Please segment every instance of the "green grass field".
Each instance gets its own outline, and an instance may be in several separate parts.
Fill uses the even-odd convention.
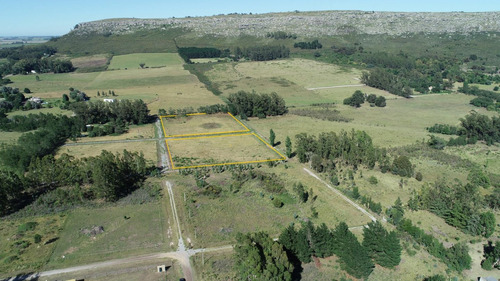
[[[114,70],[99,72],[83,73],[39,74],[40,81],[36,81],[35,75],[16,75],[9,78],[14,82],[9,86],[21,88],[29,88],[38,97],[45,98],[61,98],[63,93],[68,93],[70,86],[85,92],[92,99],[101,99],[105,97],[97,97],[97,91],[106,91],[113,90],[116,94],[116,99],[144,99],[153,114],[157,113],[161,109],[192,107],[196,109],[200,106],[222,103],[220,99],[207,90],[203,84],[199,82],[197,78],[182,68],[182,61],[177,54],[165,53],[163,54],[154,54],[153,58],[162,56],[166,57],[161,63],[167,67],[142,69],[138,68],[123,70]],[[148,59],[149,54],[126,55],[122,60],[121,64],[125,65],[134,60]]]
[[[195,137],[172,139],[167,140],[167,144],[175,167],[177,168],[191,166],[232,163],[261,161],[282,159],[282,156],[275,152],[266,144],[253,134],[247,133],[245,134]]]
[[[111,61],[108,69],[130,69],[141,68],[139,64],[143,63],[146,65],[143,67],[165,67],[165,66],[182,64],[183,62],[181,58],[177,54],[171,53],[136,53],[133,54],[114,56]]]
[[[37,217],[18,219],[2,219],[0,222],[0,237],[3,237],[0,241],[0,278],[10,276],[19,273],[26,273],[35,271],[39,269],[48,261],[57,242],[48,242],[53,239],[57,240],[66,219],[65,215],[50,215]],[[22,232],[20,226],[28,222],[33,222],[37,223],[33,229]],[[34,235],[41,235],[41,242],[35,243]]]
[[[227,113],[218,113],[220,114],[198,115],[183,117],[180,116],[176,117],[166,117],[162,118],[163,126],[167,136],[190,135],[213,134],[229,132],[248,131],[248,129],[239,124],[237,120]]]
[[[78,209],[72,212],[68,217],[54,251],[46,268],[57,268],[122,257],[147,253],[165,251],[170,241],[166,236],[165,219],[160,203],[148,203],[141,205],[132,205],[109,207],[102,209]],[[82,233],[82,229],[88,229],[96,226],[103,226],[104,232],[93,237]]]

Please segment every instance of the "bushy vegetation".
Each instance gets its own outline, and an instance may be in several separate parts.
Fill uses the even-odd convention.
[[[299,42],[294,44],[294,48],[307,49],[320,49],[323,47],[321,43],[320,44],[318,40],[314,40],[310,42]]]
[[[55,206],[66,204],[74,200],[79,201],[85,199],[103,199],[107,201],[114,201],[128,194],[137,188],[150,170],[142,154],[125,151],[121,154],[113,154],[104,150],[99,156],[79,160],[65,154],[56,159],[51,155],[32,159],[25,173],[20,176],[11,172],[1,171],[0,184],[0,215],[5,215],[16,211],[30,203],[41,194],[57,189],[55,196],[49,205]],[[58,189],[62,187],[72,187],[69,189]],[[89,184],[91,188],[81,188]]]
[[[480,211],[482,207],[483,198],[479,192],[478,185],[471,183],[466,184],[456,183],[452,185],[444,182],[437,182],[433,185],[425,184],[421,190],[413,196],[409,203],[410,208],[427,210],[444,219],[446,223],[472,235],[481,235],[485,237],[490,237],[494,231],[496,224],[494,215],[489,211]]]
[[[340,111],[339,111],[335,109],[329,110],[331,109],[305,109],[302,108],[298,109],[291,109],[289,113],[300,116],[305,116],[317,119],[330,121],[337,122],[350,122],[352,119],[345,117],[341,115]]]
[[[481,263],[481,267],[486,270],[492,270],[493,268],[498,269],[500,268],[500,242],[496,241],[495,245],[490,241],[488,241],[488,243],[484,245],[483,249],[484,251],[484,259]]]
[[[273,32],[268,32],[266,35],[266,37],[270,38],[279,39],[296,39],[297,37],[297,35],[292,33],[290,33],[283,31],[277,31]]]
[[[17,88],[13,88],[4,86],[0,88],[0,97],[4,98],[0,102],[0,112],[6,113],[12,111],[20,109],[24,104],[26,101],[26,99],[23,93]]]
[[[252,47],[247,47],[243,48],[237,47],[234,54],[237,59],[242,58],[246,58],[253,61],[265,61],[283,58],[288,58],[290,54],[290,49],[284,46],[254,46]]]
[[[240,92],[234,93],[229,95],[228,99],[230,103],[229,108],[232,113],[240,115],[244,120],[248,117],[255,117],[264,118],[267,116],[271,116],[282,115],[288,112],[285,102],[282,97],[278,96],[276,93],[266,94],[259,94],[252,92],[238,91]]]

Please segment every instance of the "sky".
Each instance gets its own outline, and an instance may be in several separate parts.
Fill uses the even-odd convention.
[[[78,23],[111,18],[162,18],[194,16],[207,16],[232,13],[262,13],[296,11],[348,10],[383,11],[420,12],[438,12],[461,11],[467,12],[500,11],[500,0],[421,0],[417,1],[391,0],[285,0],[281,1],[265,0],[242,1],[238,0],[162,0],[67,0],[17,0],[0,0],[2,11],[0,18],[0,36],[58,36],[66,34]]]

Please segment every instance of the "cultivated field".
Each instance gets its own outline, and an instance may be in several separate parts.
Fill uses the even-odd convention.
[[[162,122],[166,136],[171,137],[175,136],[188,135],[188,136],[208,134],[230,133],[239,132],[247,132],[248,128],[244,127],[238,120],[228,113],[218,113],[220,114],[200,115],[193,115],[184,117],[180,116],[172,117],[166,117],[162,118]]]
[[[123,153],[123,150],[126,150],[130,152],[134,152],[143,153],[145,159],[153,163],[157,163],[156,141],[141,141],[139,142],[128,142],[108,143],[84,144],[72,146],[64,146],[60,148],[57,152],[56,157],[65,153],[78,158],[91,157],[100,155],[102,151],[106,150],[113,153]]]
[[[71,59],[71,61],[74,67],[78,69],[89,69],[94,68],[105,67],[109,61],[109,55],[103,54],[100,54],[96,55],[80,57],[79,57]]]
[[[247,133],[247,134],[194,137],[188,138],[170,139],[166,141],[169,148],[169,152],[175,168],[193,166],[236,163],[247,162],[265,162],[268,160],[279,160],[284,158],[272,149],[254,134]]]
[[[48,264],[45,268],[57,268],[83,264],[97,261],[143,254],[146,253],[166,251],[170,241],[167,236],[166,221],[160,203],[146,203],[148,204],[110,207],[102,209],[78,209],[72,212],[69,216]],[[81,230],[91,229],[95,226],[102,226],[105,231],[97,235],[85,234]]]

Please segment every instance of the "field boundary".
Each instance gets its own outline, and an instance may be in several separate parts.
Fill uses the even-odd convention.
[[[206,136],[183,138],[178,138],[167,140],[165,140],[167,146],[167,150],[171,165],[173,170],[185,169],[206,167],[219,166],[234,165],[241,164],[262,163],[274,161],[286,160],[286,157],[264,140],[259,136],[252,132],[251,133],[241,134],[228,134],[213,136]],[[269,148],[273,150],[281,158],[260,160],[244,161],[225,163],[219,163],[196,165],[188,166],[176,167],[174,162],[172,159],[172,155],[168,143],[170,141],[188,140],[192,139],[215,138],[220,137],[243,136],[247,136],[252,135],[262,142]]]
[[[213,135],[224,134],[239,133],[250,132],[250,129],[248,128],[229,112],[226,113],[235,120],[238,124],[244,128],[244,130],[229,131],[201,133],[191,134],[168,135],[167,135],[163,120],[165,118],[174,118],[178,116],[179,115],[161,115],[160,118],[165,138],[172,138],[183,137],[198,136]],[[206,113],[194,113],[190,114],[186,114],[186,116],[195,116],[206,115]]]

